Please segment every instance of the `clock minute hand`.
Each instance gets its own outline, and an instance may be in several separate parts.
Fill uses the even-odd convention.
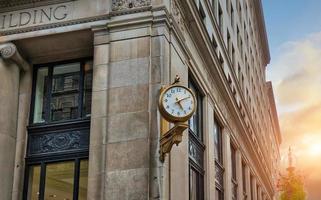
[[[177,100],[177,102],[181,102],[183,100],[190,98],[190,96],[183,98],[179,100]]]
[[[177,96],[176,98],[176,102],[174,103],[176,103],[181,107],[179,108],[183,109],[183,107],[180,102],[180,100],[178,100]]]

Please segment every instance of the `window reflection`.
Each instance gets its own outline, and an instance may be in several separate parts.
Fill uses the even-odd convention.
[[[73,199],[73,195],[74,173],[74,163],[75,162],[72,161],[68,162],[58,163],[48,164],[46,167],[45,193],[45,200],[57,199],[64,200],[71,200]]]
[[[87,198],[87,190],[88,174],[88,160],[81,160],[80,164],[80,168],[79,185],[79,195],[78,200],[86,200]]]
[[[40,165],[35,165],[37,166],[31,166],[29,170],[29,183],[28,194],[29,194],[27,199],[30,200],[38,200],[39,196],[40,176]]]
[[[48,68],[42,68],[38,70],[37,75],[37,82],[35,90],[34,117],[33,119],[34,123],[40,123],[45,122],[45,107],[47,100],[47,95],[48,75]]]

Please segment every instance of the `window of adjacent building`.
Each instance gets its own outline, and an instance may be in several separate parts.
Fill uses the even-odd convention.
[[[214,142],[215,162],[215,172],[216,170],[215,177],[215,188],[216,193],[215,195],[217,200],[223,200],[224,198],[224,176],[223,157],[223,151],[222,132],[222,127],[216,119],[214,116],[215,120],[214,121]]]
[[[75,62],[64,64],[51,64],[39,67],[36,73],[36,81],[32,123],[47,123],[64,121],[85,118],[90,116],[91,103],[92,71],[92,65],[91,61],[86,61],[82,62]]]
[[[242,178],[243,192],[243,196],[244,198],[242,199],[247,199],[246,191],[247,189],[246,178],[246,173],[245,175],[246,170],[245,172],[246,168],[245,169],[246,165],[243,161],[242,163]]]
[[[92,77],[92,61],[88,59],[83,59],[79,60],[67,61],[34,66],[33,97],[31,110],[30,123],[28,127],[28,143],[26,159],[26,170],[23,196],[23,200],[45,200],[50,199],[73,200],[83,200],[87,199],[88,160],[91,105]]]
[[[189,88],[194,91],[197,99],[197,109],[194,114],[189,121],[189,192],[190,200],[204,200],[204,165],[203,160],[205,147],[203,142],[202,125],[202,96],[198,87],[194,81],[190,77],[189,84]]]
[[[234,13],[234,9],[232,3],[230,4],[231,16],[231,25],[234,30],[234,20],[235,22],[234,16],[235,18]]]
[[[218,5],[218,23],[221,33],[222,35],[223,33],[223,13],[220,3]]]
[[[216,54],[217,52],[218,46],[214,35],[212,35],[212,44],[215,51]]]
[[[204,26],[206,26],[206,14],[201,3],[199,3],[199,14],[201,19]]]
[[[231,147],[231,161],[232,177],[231,181],[232,183],[232,199],[235,200],[237,199],[237,190],[238,184],[237,186],[236,171],[236,150],[234,146],[232,144]]]

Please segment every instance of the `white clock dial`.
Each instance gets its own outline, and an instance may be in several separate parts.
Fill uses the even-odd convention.
[[[178,120],[182,119],[181,121],[188,116],[192,115],[195,109],[195,100],[194,96],[189,89],[186,88],[181,86],[172,86],[166,91],[165,91],[161,100],[162,105],[165,112],[172,117]]]

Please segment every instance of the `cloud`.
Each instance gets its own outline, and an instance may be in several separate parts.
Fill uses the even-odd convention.
[[[276,99],[283,142],[281,149],[281,155],[286,156],[287,150],[290,145],[294,148],[296,164],[298,168],[306,177],[306,184],[309,195],[309,199],[314,200],[321,196],[320,186],[321,180],[321,148],[321,32],[309,35],[302,39],[285,43],[278,49],[278,53],[276,57],[271,59],[271,63],[268,67],[268,77],[274,84],[274,91]],[[286,165],[286,159],[281,162]]]

